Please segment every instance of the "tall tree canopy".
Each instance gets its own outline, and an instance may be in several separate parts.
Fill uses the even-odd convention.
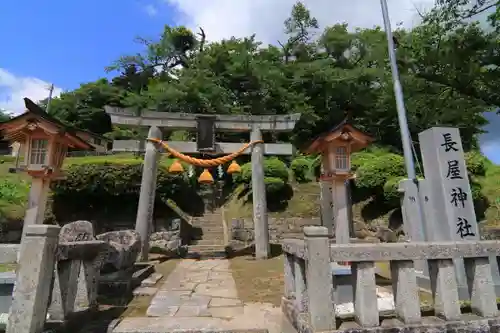
[[[136,135],[119,128],[113,128],[103,110],[103,105],[131,106],[173,112],[234,114],[274,114],[301,113],[302,117],[292,137],[295,143],[303,143],[332,126],[349,114],[360,128],[372,134],[380,144],[400,149],[399,130],[388,58],[385,33],[380,28],[362,29],[342,24],[322,27],[303,3],[297,2],[292,8],[290,17],[284,23],[286,38],[277,45],[263,45],[253,36],[227,39],[219,42],[206,43],[204,30],[196,33],[184,27],[167,26],[157,40],[137,39],[145,48],[139,55],[121,57],[106,70],[118,73],[114,79],[88,83],[53,100],[50,111],[64,122],[102,134],[113,131],[116,138]],[[435,125],[460,127],[466,150],[477,146],[477,136],[486,122],[482,115],[484,111],[500,105],[498,65],[500,60],[496,15],[491,14],[487,28],[472,19],[497,1],[477,0],[439,0],[435,8],[423,16],[422,24],[410,30],[395,30],[399,69],[401,73],[410,130],[415,143],[420,131]]]
[[[0,122],[3,122],[9,120],[11,117],[10,116],[5,110],[1,109],[0,110]]]

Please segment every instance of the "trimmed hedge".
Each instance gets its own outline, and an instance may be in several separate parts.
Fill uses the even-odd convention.
[[[300,183],[304,183],[310,181],[309,175],[310,175],[311,168],[312,162],[311,160],[305,157],[298,157],[292,161],[290,167],[293,173],[293,174],[295,181],[299,182]]]
[[[266,188],[266,194],[269,195],[275,195],[273,194],[278,193],[281,191],[285,188],[286,184],[282,179],[274,177],[266,177],[265,176],[264,181]]]
[[[406,178],[403,176],[399,176],[388,179],[384,185],[383,188],[384,199],[392,206],[396,206],[400,204],[400,200],[401,194],[398,190],[400,181],[404,180]]]
[[[399,155],[390,153],[368,160],[357,169],[356,186],[360,188],[369,189],[376,191],[383,188],[383,187],[388,180],[394,177],[400,176],[404,176],[405,174],[404,158]]]
[[[83,164],[70,166],[66,171],[66,179],[55,182],[52,187],[54,206],[54,213],[57,217],[58,213],[71,209],[79,211],[91,210],[97,208],[102,211],[134,212],[137,207],[140,190],[142,174],[142,164],[129,165],[123,164],[99,163],[97,164]],[[163,166],[158,169],[156,192],[156,205],[165,206],[163,203],[168,199],[172,199],[184,210],[192,213],[194,209],[198,209],[197,203],[201,201],[194,187],[190,185],[185,174],[175,175],[168,173],[167,168]]]
[[[486,174],[488,160],[481,153],[476,151],[472,151],[465,154],[465,159],[468,171],[472,174],[476,176],[485,176]]]
[[[264,158],[264,177],[271,177],[280,179],[284,182],[287,183],[289,179],[289,171],[287,167],[284,162],[275,157]],[[234,175],[233,179],[236,184],[240,183],[251,184],[252,174],[252,166],[250,161],[241,166],[241,173]]]

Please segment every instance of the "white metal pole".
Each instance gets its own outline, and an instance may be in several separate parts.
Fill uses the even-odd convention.
[[[415,196],[417,207],[420,212],[419,217],[420,221],[413,221],[418,224],[423,228],[425,241],[428,239],[428,231],[425,227],[425,219],[423,203],[421,196],[421,190],[416,175],[414,161],[412,151],[411,137],[409,132],[402,88],[398,69],[397,65],[396,52],[391,25],[390,23],[387,0],[380,0],[388,45],[388,50],[394,87],[394,91],[397,109],[403,149],[406,169],[408,179],[413,180],[417,186],[417,195]]]
[[[388,10],[387,1],[385,0],[380,0],[388,45],[388,50],[393,81],[395,98],[396,102],[400,130],[407,174],[408,178],[414,180],[416,179],[415,169],[411,146],[410,137],[407,120],[402,88],[400,81],[399,73],[397,65],[395,48]]]

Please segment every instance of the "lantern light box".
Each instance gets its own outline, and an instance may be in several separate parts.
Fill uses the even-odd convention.
[[[317,137],[305,152],[311,154],[318,153],[322,155],[322,161],[324,172],[321,177],[322,180],[331,180],[334,178],[344,180],[355,177],[351,171],[351,154],[360,150],[368,146],[374,139],[348,123],[349,121],[345,120],[329,131]]]
[[[57,179],[63,176],[61,170],[68,148],[88,150],[93,148],[90,144],[77,136],[73,131],[63,124],[46,113],[37,105],[27,98],[25,100],[26,112],[3,123],[0,123],[0,130],[4,139],[13,142],[18,142],[22,145],[20,151],[24,152],[24,158],[20,166],[21,170],[26,172],[35,178],[40,178]]]

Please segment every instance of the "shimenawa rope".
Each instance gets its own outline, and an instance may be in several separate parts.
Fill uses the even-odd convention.
[[[233,160],[242,154],[245,150],[254,145],[260,143],[264,143],[264,141],[260,140],[253,141],[244,145],[244,146],[237,151],[228,155],[221,157],[213,159],[198,159],[181,153],[172,148],[165,142],[159,139],[152,138],[148,138],[147,140],[155,143],[160,144],[173,156],[189,164],[196,166],[207,168],[216,166],[224,164]]]

